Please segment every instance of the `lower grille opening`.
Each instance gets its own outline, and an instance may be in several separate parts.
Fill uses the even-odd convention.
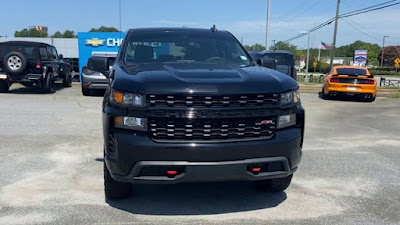
[[[146,166],[142,168],[139,174],[139,178],[141,176],[156,176],[173,177],[183,173],[184,171],[184,167],[182,166]]]

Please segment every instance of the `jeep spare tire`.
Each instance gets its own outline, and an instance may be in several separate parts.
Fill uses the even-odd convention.
[[[27,58],[22,54],[18,52],[11,52],[7,54],[6,54],[3,60],[3,64],[6,71],[12,74],[15,74],[22,73],[25,69],[27,65]]]

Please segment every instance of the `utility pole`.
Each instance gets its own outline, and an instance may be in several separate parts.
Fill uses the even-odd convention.
[[[299,32],[303,34],[307,34],[307,52],[306,69],[305,82],[309,82],[309,76],[308,72],[309,70],[309,66],[310,50],[310,33],[309,31],[305,31],[303,32]]]
[[[271,0],[268,0],[267,16],[266,27],[266,40],[265,45],[267,51],[268,49],[268,43],[269,39],[268,41],[269,29],[270,13]]]
[[[122,23],[121,8],[121,0],[119,0],[119,26],[120,34],[122,31]]]
[[[274,49],[272,50],[278,50],[276,48],[276,44],[277,40],[272,40]]]
[[[384,53],[385,43],[385,39],[389,36],[383,36],[383,43],[382,47],[381,62],[381,67],[383,67],[384,59]]]
[[[333,64],[334,54],[335,50],[337,34],[338,24],[339,14],[340,4],[340,0],[337,0],[337,8],[336,13],[335,24],[333,40],[331,53],[330,58],[330,67],[332,70]]]

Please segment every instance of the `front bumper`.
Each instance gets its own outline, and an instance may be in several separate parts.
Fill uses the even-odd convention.
[[[115,142],[112,152],[106,144],[106,154],[105,161],[108,169],[114,179],[122,182],[139,183],[167,183],[232,180],[255,180],[275,178],[288,176],[295,171],[301,160],[302,134],[302,128],[291,128],[276,132],[275,138],[268,140],[250,141],[223,143],[157,143],[150,139],[146,134],[136,133],[131,133],[124,131],[114,131],[113,134]],[[181,173],[173,177],[169,177],[165,174],[154,176],[141,175],[142,169],[147,166],[158,166],[159,168],[176,167],[181,168]],[[261,172],[257,174],[252,173],[248,171],[248,166],[255,164],[265,164],[270,162],[279,163],[283,166],[278,170]]]
[[[104,75],[98,74],[89,75],[82,73],[82,87],[86,89],[107,89],[109,82],[107,78]]]

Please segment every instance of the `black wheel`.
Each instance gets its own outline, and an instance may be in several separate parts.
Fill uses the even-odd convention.
[[[4,57],[3,61],[4,69],[10,73],[15,74],[22,73],[25,69],[27,65],[27,58],[22,54],[18,52],[11,52],[7,54]]]
[[[64,79],[63,80],[63,86],[66,87],[71,87],[72,85],[72,76],[70,70],[68,69]]]
[[[281,192],[287,189],[289,186],[291,182],[292,178],[293,175],[290,175],[290,176],[282,178],[280,178],[265,180],[257,181],[255,182],[257,187],[263,191],[272,192]]]
[[[82,94],[85,96],[92,96],[93,95],[93,91],[89,89],[85,88],[82,87]]]
[[[46,91],[44,92],[51,93],[55,93],[56,91],[56,87],[55,83],[54,74],[51,72],[49,72],[46,77],[42,82],[42,88]]]
[[[7,93],[9,89],[10,85],[8,81],[9,80],[0,80],[0,93]]]
[[[327,100],[328,98],[328,96],[324,93],[324,89],[322,89],[321,93],[320,97],[321,95],[321,99]]]
[[[105,195],[106,199],[110,199],[110,200],[126,198],[130,196],[131,192],[132,185],[129,183],[125,183],[119,182],[115,180],[111,177],[110,173],[107,168],[105,162],[104,163],[104,181]]]

